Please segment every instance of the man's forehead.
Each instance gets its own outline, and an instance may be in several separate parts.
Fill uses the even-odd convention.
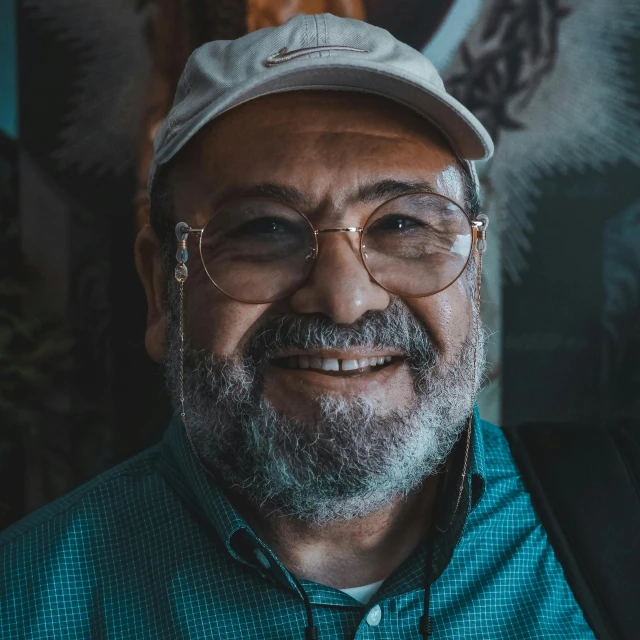
[[[200,131],[188,145],[176,177],[178,182],[198,183],[203,189],[218,193],[234,189],[240,190],[263,184],[289,185],[313,198],[324,198],[328,190],[350,197],[373,184],[387,181],[431,183],[431,190],[459,199],[461,176],[453,151],[434,127],[407,108],[377,96],[321,91],[306,91],[264,97],[233,109]]]
[[[295,136],[305,136],[314,140],[319,146],[323,142],[333,144],[332,136],[344,136],[388,142],[392,144],[410,144],[435,148],[453,156],[453,152],[439,130],[425,119],[407,108],[386,98],[363,93],[328,91],[297,91],[265,96],[236,107],[213,121],[197,134],[189,145],[197,156],[215,151],[219,156],[221,150],[214,147],[223,146],[222,153],[231,141],[236,145],[252,146],[264,141],[273,142],[272,138],[278,138],[281,143],[278,148],[283,149],[290,145],[295,145]]]

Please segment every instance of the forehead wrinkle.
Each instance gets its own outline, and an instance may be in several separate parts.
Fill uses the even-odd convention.
[[[263,194],[278,197],[277,190],[271,190],[268,184],[281,185],[298,197],[284,200],[315,217],[342,218],[347,206],[371,204],[381,200],[386,195],[393,197],[407,191],[448,191],[451,171],[444,171],[450,177],[440,176],[440,170],[449,168],[454,162],[454,153],[437,134],[413,122],[364,113],[360,120],[357,113],[318,113],[318,118],[312,117],[318,109],[308,109],[303,118],[279,108],[265,119],[256,118],[252,109],[238,113],[224,122],[225,127],[215,126],[209,131],[213,134],[201,150],[204,157],[209,156],[210,172],[224,176],[233,183],[242,175],[251,175],[256,185],[264,184]],[[237,150],[230,164],[222,161],[226,147]],[[392,185],[380,186],[385,182],[412,182],[413,188],[396,188]],[[238,129],[244,129],[245,135],[237,137]],[[248,128],[257,135],[246,135]],[[397,165],[399,172],[388,165]],[[424,183],[416,188],[417,181]],[[253,186],[246,183],[241,188]],[[418,170],[424,164],[425,171]]]
[[[343,137],[348,137],[350,149],[356,149],[356,145],[360,145],[360,150],[380,147],[380,151],[387,155],[400,152],[407,156],[412,155],[418,155],[424,153],[441,156],[448,153],[449,149],[443,149],[433,141],[416,133],[370,131],[349,128],[341,130],[312,130],[313,136],[313,141],[304,141],[305,152],[312,154],[328,155],[339,161],[349,155],[344,153],[344,144],[335,144],[343,141]],[[281,146],[283,138],[287,141],[293,139],[293,146],[295,146],[295,133],[305,134],[304,130],[277,136],[277,144]]]
[[[449,144],[435,125],[401,105],[384,100],[371,102],[367,99],[364,104],[348,104],[325,99],[319,104],[314,100],[291,101],[285,106],[284,102],[275,109],[274,98],[279,101],[292,97],[285,94],[278,94],[250,102],[237,108],[221,118],[229,118],[233,123],[232,128],[237,127],[241,129],[283,130],[289,135],[292,131],[322,135],[337,135],[348,134],[379,137],[394,140],[403,139],[412,141],[423,140],[449,150]],[[353,98],[373,98],[353,93]],[[228,129],[229,120],[223,128]]]
[[[308,157],[328,155],[335,162],[339,162],[344,155],[344,144],[335,144],[345,136],[349,138],[349,144],[358,145],[370,148],[385,145],[381,151],[386,155],[396,152],[401,152],[406,155],[420,155],[424,154],[454,157],[452,150],[444,143],[428,132],[411,129],[382,130],[389,127],[396,127],[399,123],[376,123],[375,130],[366,130],[372,126],[368,122],[360,123],[354,122],[314,123],[310,117],[309,121],[299,122],[252,122],[249,126],[257,135],[243,136],[245,143],[245,150],[250,157],[255,157],[265,154],[273,159],[298,161],[301,155]],[[223,137],[235,137],[230,129],[222,133]],[[237,138],[233,144],[239,144]],[[246,127],[241,128],[246,132]]]
[[[353,144],[345,145],[341,133],[323,131],[311,141],[306,140],[299,151],[294,137],[293,144],[287,145],[287,136],[278,136],[279,149],[274,154],[276,161],[271,167],[280,165],[282,170],[275,173],[276,179],[272,182],[280,182],[279,175],[291,175],[288,169],[290,164],[307,166],[308,170],[298,175],[306,184],[305,200],[337,207],[359,203],[366,204],[416,191],[437,193],[441,172],[446,172],[456,162],[453,154],[420,138],[401,135],[382,135],[377,132],[356,132],[356,137],[364,140],[365,145],[358,145],[359,140],[353,140]],[[418,159],[427,155],[432,157],[439,167],[434,173],[428,169],[420,172]],[[357,155],[365,155],[365,160],[359,163]],[[397,169],[390,169],[389,164],[398,165]],[[403,162],[396,162],[399,153]],[[390,141],[393,148],[387,146]]]

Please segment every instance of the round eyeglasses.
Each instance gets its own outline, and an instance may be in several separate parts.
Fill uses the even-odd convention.
[[[351,227],[315,229],[305,215],[280,201],[264,197],[239,199],[225,204],[198,230],[181,221],[176,227],[178,243],[176,278],[183,281],[187,275],[186,263],[187,259],[186,240],[190,234],[198,234],[200,254],[205,271],[212,282],[221,292],[238,301],[257,304],[273,302],[288,297],[303,285],[308,278],[319,255],[319,235],[327,233],[359,233],[359,251],[362,263],[373,281],[390,292],[405,297],[424,297],[438,293],[453,284],[465,270],[477,241],[479,251],[483,250],[487,218],[483,214],[472,220],[461,207],[445,196],[429,193],[413,193],[394,198],[382,204],[368,218],[363,227]]]

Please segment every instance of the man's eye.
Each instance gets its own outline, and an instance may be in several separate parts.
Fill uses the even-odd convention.
[[[376,222],[373,229],[376,231],[407,231],[418,228],[424,227],[424,224],[420,221],[410,217],[398,215],[388,215]]]
[[[285,221],[279,220],[275,218],[261,218],[249,221],[236,228],[232,235],[236,237],[249,236],[272,235],[278,235],[290,233],[293,231],[290,224]]]

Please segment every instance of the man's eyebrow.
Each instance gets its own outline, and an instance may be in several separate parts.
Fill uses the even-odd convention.
[[[366,204],[372,204],[404,195],[417,192],[424,193],[437,193],[434,184],[427,180],[415,181],[406,181],[400,180],[388,179],[360,187],[357,197],[353,200]]]
[[[301,191],[290,185],[279,183],[265,182],[253,185],[232,187],[225,190],[216,197],[216,205],[220,205],[235,199],[244,198],[266,197],[276,199],[299,209],[312,208],[314,203]],[[386,179],[361,186],[357,193],[348,198],[348,204],[360,203],[365,204],[373,204],[411,193],[437,193],[433,183],[427,180],[409,181],[394,179]]]
[[[265,182],[253,185],[232,187],[225,190],[216,197],[216,204],[222,204],[236,199],[245,198],[267,197],[278,200],[297,208],[304,208],[310,206],[310,201],[303,193],[294,187],[286,184]]]

